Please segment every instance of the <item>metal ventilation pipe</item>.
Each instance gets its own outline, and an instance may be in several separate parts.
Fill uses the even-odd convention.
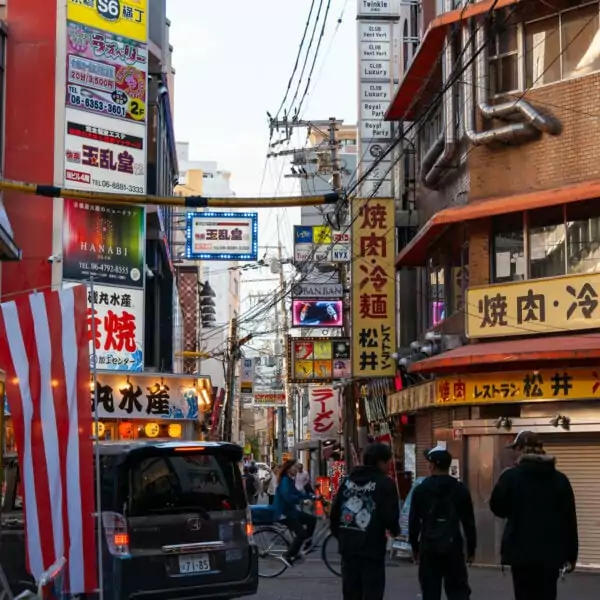
[[[481,26],[477,32],[476,39],[477,49],[481,50],[475,59],[477,105],[483,117],[487,119],[505,119],[517,115],[524,117],[525,123],[513,123],[487,131],[477,132],[473,102],[473,67],[471,63],[473,55],[473,45],[468,25],[462,31],[465,64],[464,79],[466,92],[464,105],[465,117],[465,133],[470,141],[475,145],[486,145],[496,141],[508,142],[527,141],[537,136],[539,131],[553,135],[558,135],[561,129],[558,121],[552,117],[545,116],[523,99],[514,100],[495,105],[489,104],[489,64],[487,50],[487,42],[485,28]]]
[[[445,136],[443,130],[433,144],[425,154],[421,162],[421,180],[424,184],[427,175],[432,168],[440,154],[443,151],[445,143]]]

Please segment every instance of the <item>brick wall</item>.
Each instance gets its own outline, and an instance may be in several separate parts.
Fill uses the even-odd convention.
[[[528,91],[525,98],[541,111],[555,116],[563,126],[559,136],[542,135],[539,140],[517,146],[475,147],[471,149],[468,159],[470,174],[470,201],[497,196],[506,196],[518,193],[554,188],[600,178],[600,120],[597,116],[600,112],[600,73]]]
[[[489,284],[490,280],[490,244],[489,240],[491,231],[491,220],[487,219],[486,220],[474,221],[469,224],[469,265],[470,287],[481,286]]]

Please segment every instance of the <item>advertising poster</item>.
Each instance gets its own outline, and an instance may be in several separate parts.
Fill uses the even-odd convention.
[[[315,300],[292,300],[292,325],[295,327],[343,327],[343,302],[340,300],[331,300],[327,301]]]
[[[355,198],[352,202],[352,237],[354,261],[352,265],[352,334],[353,344],[352,353],[353,367],[352,371],[355,378],[394,377],[396,370],[396,360],[391,356],[396,350],[395,282],[394,277],[395,235],[395,212],[393,199],[374,199],[368,200]]]
[[[66,106],[85,111],[140,123],[144,123],[146,119],[147,77],[147,55],[145,45],[141,43],[88,27],[80,23],[68,22],[67,35],[67,75]]]
[[[96,283],[143,289],[144,284],[145,238],[145,207],[129,205],[114,205],[100,206],[74,200],[65,200],[64,205],[63,238],[63,278],[73,280],[89,280],[92,275]]]
[[[144,289],[135,290],[98,285],[94,285],[92,310],[92,294],[88,285],[88,314],[87,323],[90,340],[90,362],[93,369],[93,344],[95,344],[96,358],[96,368],[103,370],[128,371],[134,372],[143,370],[144,308]]]
[[[291,383],[327,383],[335,379],[351,377],[350,340],[346,338],[331,339],[309,338],[294,338],[288,337],[288,378]]]
[[[66,188],[133,194],[146,194],[146,179],[144,139],[139,135],[144,133],[140,128],[96,115],[88,115],[72,109],[67,109],[65,148],[65,165],[64,184]]]
[[[258,213],[241,213],[225,212],[221,213],[205,212],[201,213],[191,212],[187,214],[186,239],[186,258],[194,260],[256,260],[258,251]]]
[[[67,18],[70,20],[113,33],[113,34],[142,42],[147,42],[148,0],[67,0]]]

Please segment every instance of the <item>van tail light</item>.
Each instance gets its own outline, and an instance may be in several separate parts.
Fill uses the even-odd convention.
[[[130,558],[128,525],[126,517],[118,513],[106,511],[102,513],[102,522],[108,549],[111,555],[121,558]]]
[[[247,538],[250,543],[254,543],[254,530],[252,520],[251,512],[249,507],[247,507],[246,510],[245,531]]]

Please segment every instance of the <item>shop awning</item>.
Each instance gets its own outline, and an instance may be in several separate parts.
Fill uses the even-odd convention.
[[[444,13],[431,21],[416,54],[408,67],[395,96],[386,113],[385,121],[414,120],[418,112],[424,104],[422,96],[422,91],[431,76],[433,68],[437,61],[444,47],[447,32],[450,26],[460,21],[486,14],[489,10],[497,10],[516,3],[520,0],[486,0],[473,4]]]
[[[548,207],[596,198],[600,196],[600,181],[593,181],[547,190],[526,193],[475,201],[466,205],[444,209],[435,214],[419,231],[409,244],[403,248],[396,259],[396,268],[422,266],[426,263],[428,248],[445,230],[448,226],[459,223],[492,217],[509,213]]]
[[[408,370],[412,373],[456,373],[488,367],[495,371],[517,368],[520,363],[533,363],[537,365],[543,362],[600,360],[600,334],[581,334],[576,335],[534,338],[470,344],[412,364]]]
[[[21,256],[21,251],[14,241],[12,229],[5,208],[0,197],[0,260],[20,260]]]

